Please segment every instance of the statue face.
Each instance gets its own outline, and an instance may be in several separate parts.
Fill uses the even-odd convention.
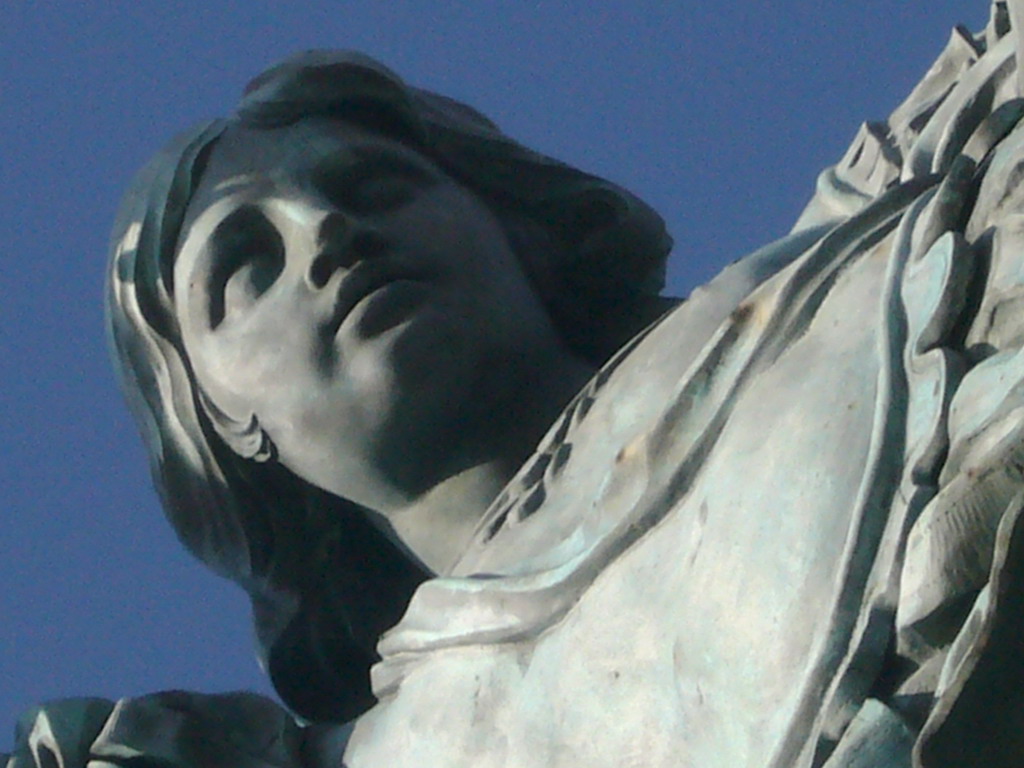
[[[480,427],[500,405],[501,382],[515,379],[524,360],[561,350],[561,342],[490,210],[429,160],[400,143],[339,121],[317,119],[274,130],[231,129],[218,141],[190,206],[175,266],[175,302],[186,352],[200,386],[221,411],[244,422],[254,413],[274,443],[280,460],[300,477],[327,490],[382,511],[416,493],[443,446]]]

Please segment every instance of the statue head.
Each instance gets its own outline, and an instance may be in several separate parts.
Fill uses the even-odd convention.
[[[368,511],[322,482],[291,470],[254,416],[225,405],[226,394],[196,372],[202,366],[186,352],[190,318],[183,316],[182,271],[195,250],[183,233],[202,230],[202,217],[219,197],[211,178],[223,164],[245,164],[247,140],[334,141],[336,136],[376,137],[457,182],[477,218],[489,218],[525,277],[526,286],[567,346],[597,365],[668,306],[658,296],[670,243],[659,216],[627,191],[515,144],[475,110],[439,95],[409,87],[377,62],[352,53],[317,52],[299,55],[267,71],[250,84],[235,114],[177,137],[139,174],[125,199],[114,230],[107,296],[109,327],[124,388],[149,450],[152,470],[167,515],[183,543],[214,570],[236,581],[250,594],[265,666],[284,700],[300,714],[314,720],[346,719],[367,706],[369,694],[365,676],[378,636],[398,620],[412,590],[428,574],[368,521]],[[207,323],[218,324],[260,281],[250,273],[243,282],[222,280],[217,297],[203,305]],[[211,228],[227,239],[259,236],[261,224],[243,204]],[[330,281],[333,266],[322,259],[311,268],[314,280]],[[331,238],[331,221],[319,220],[313,237]],[[480,271],[479,259],[450,267]],[[373,233],[367,234],[360,247],[374,249]],[[369,192],[387,199],[393,188]],[[269,261],[256,267],[280,269]]]

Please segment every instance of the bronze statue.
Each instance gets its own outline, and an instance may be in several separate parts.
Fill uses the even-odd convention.
[[[138,699],[55,702],[27,717],[10,766],[68,765],[345,766],[999,766],[1019,763],[1024,671],[1018,646],[1024,582],[1022,364],[1020,172],[1024,102],[1017,64],[1016,4],[996,1],[988,28],[976,36],[957,29],[937,64],[887,122],[865,125],[845,158],[821,175],[816,193],[790,234],[737,262],[683,303],[658,296],[670,243],[658,214],[622,188],[522,148],[468,106],[410,87],[371,58],[327,51],[296,56],[255,79],[234,115],[178,138],[139,175],[116,224],[107,295],[111,335],[168,516],[186,547],[250,594],[262,661],[290,714],[255,695],[156,694]]]

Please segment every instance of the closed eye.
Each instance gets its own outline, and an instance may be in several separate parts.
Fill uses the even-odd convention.
[[[419,192],[436,183],[436,178],[428,169],[393,153],[363,150],[355,160],[318,169],[313,183],[328,201],[342,209],[357,215],[369,215],[388,212],[401,207],[412,201]]]
[[[243,206],[223,219],[212,234],[210,245],[213,251],[208,290],[209,301],[208,308],[210,328],[215,328],[227,319],[241,314],[271,288],[283,270],[285,261],[284,242],[277,229],[256,206]]]
[[[420,187],[415,181],[405,176],[392,173],[378,173],[359,180],[345,191],[343,206],[354,214],[369,214],[394,210],[412,201]]]

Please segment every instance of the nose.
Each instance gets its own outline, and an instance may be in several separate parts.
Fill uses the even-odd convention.
[[[321,222],[317,238],[317,254],[309,266],[308,277],[310,284],[317,288],[323,288],[338,269],[350,269],[359,262],[382,254],[387,249],[387,242],[378,230],[365,224],[355,221],[342,212],[331,212]]]

